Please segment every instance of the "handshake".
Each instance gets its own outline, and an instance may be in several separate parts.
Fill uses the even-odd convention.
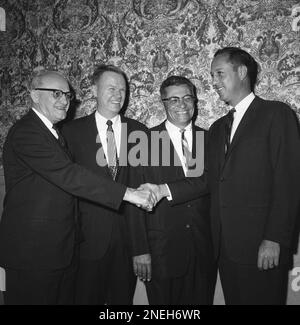
[[[138,207],[142,208],[147,211],[151,211],[162,198],[169,196],[169,192],[168,187],[164,184],[157,185],[155,184],[146,183],[141,185],[137,189],[127,188],[123,200],[124,200],[136,205]]]

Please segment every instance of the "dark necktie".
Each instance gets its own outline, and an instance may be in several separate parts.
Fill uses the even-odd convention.
[[[233,107],[228,113],[226,117],[225,132],[225,157],[227,153],[229,148],[230,144],[231,131],[234,118],[234,114],[236,111]]]
[[[184,164],[188,170],[189,166],[191,156],[191,152],[190,152],[187,140],[185,136],[185,129],[180,129],[181,137],[181,141]]]
[[[64,138],[60,132],[57,126],[55,125],[52,126],[52,127],[56,132],[58,136],[58,139],[57,140],[59,144],[60,144],[62,148],[67,149],[66,142]]]
[[[108,167],[111,175],[114,180],[115,180],[118,168],[118,161],[117,150],[114,133],[112,126],[112,122],[113,121],[109,120],[105,123],[108,125],[106,134],[107,140],[107,153]]]

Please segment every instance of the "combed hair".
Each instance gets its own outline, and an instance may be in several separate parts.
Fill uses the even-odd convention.
[[[95,69],[91,79],[92,85],[95,85],[99,80],[102,74],[107,71],[114,72],[123,76],[127,84],[128,80],[126,74],[120,69],[117,67],[113,65],[109,64],[100,64],[102,65],[98,65]]]
[[[258,64],[252,56],[247,52],[239,48],[235,47],[226,47],[216,51],[216,52],[213,57],[216,57],[220,55],[227,55],[228,57],[229,62],[231,62],[236,68],[241,65],[243,65],[247,67],[247,74],[249,78],[250,83],[251,91],[254,91],[255,85],[257,80],[258,70]]]
[[[170,86],[175,86],[184,85],[188,86],[191,91],[194,97],[196,94],[196,90],[194,84],[188,79],[182,76],[180,76],[172,75],[163,81],[160,88],[160,94],[162,98],[165,94],[165,89]]]

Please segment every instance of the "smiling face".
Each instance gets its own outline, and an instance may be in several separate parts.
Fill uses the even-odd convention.
[[[114,72],[110,71],[106,71],[101,75],[99,79],[93,87],[94,96],[97,98],[98,106],[97,110],[100,114],[108,119],[112,118],[118,114],[122,108],[125,100],[126,92],[126,82],[124,78],[121,74]]]
[[[54,124],[66,118],[66,117],[70,102],[64,95],[59,98],[54,98],[52,91],[48,91],[34,90],[34,88],[31,92],[31,97],[33,101],[35,108],[51,122]],[[68,82],[59,74],[55,72],[48,72],[40,78],[38,83],[35,88],[44,88],[55,89],[60,90],[64,92],[68,92],[70,91]]]
[[[245,88],[245,79],[247,75],[247,70],[245,66],[241,66],[235,67],[228,59],[228,55],[224,54],[216,56],[213,60],[211,66],[211,74],[214,88],[219,95],[220,99],[232,106],[234,106],[240,102],[251,90]]]
[[[168,102],[164,102],[164,104],[166,111],[168,121],[180,128],[186,127],[190,122],[194,114],[194,107],[195,103],[194,101],[188,102],[183,100],[183,97],[188,96],[193,96],[192,90],[186,85],[185,84],[181,85],[175,85],[164,88],[164,94],[163,98],[167,98],[176,97],[181,98],[179,104],[174,106]]]

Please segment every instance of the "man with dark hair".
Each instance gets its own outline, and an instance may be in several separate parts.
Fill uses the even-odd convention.
[[[210,200],[208,194],[203,197],[174,206],[170,205],[167,199],[161,201],[147,218],[147,225],[148,237],[152,262],[152,280],[145,282],[150,305],[197,305],[212,304],[216,274],[214,266],[212,243],[210,228],[209,208]],[[165,108],[167,119],[159,125],[151,129],[152,141],[154,141],[155,133],[162,139],[153,154],[160,158],[158,166],[152,166],[145,169],[145,181],[157,184],[180,180],[188,177],[193,167],[191,163],[191,158],[201,154],[198,160],[204,158],[204,130],[196,126],[192,120],[194,115],[196,99],[195,87],[190,80],[181,76],[169,76],[162,84],[160,88],[161,99]],[[169,160],[168,165],[163,159],[167,155]]]
[[[80,222],[84,239],[80,245],[80,262],[77,280],[76,303],[81,304],[99,305],[108,304],[132,304],[136,281],[135,274],[142,278],[151,273],[151,262],[146,235],[145,212],[130,204],[122,204],[118,212],[84,199],[79,201]],[[134,145],[129,139],[132,132],[139,132],[147,138],[148,130],[143,124],[119,114],[126,100],[127,80],[125,73],[113,65],[101,65],[96,68],[92,77],[92,91],[97,100],[97,111],[89,116],[72,121],[62,129],[74,161],[84,166],[94,173],[112,178],[115,182],[136,188],[142,183],[142,174],[140,166],[134,167],[129,160],[122,161],[122,156],[128,158],[128,153]]]
[[[211,65],[211,73],[214,87],[222,100],[232,107],[229,113],[215,122],[209,130],[209,149],[207,169],[202,178],[191,178],[175,183],[168,183],[174,204],[182,203],[206,191],[207,185],[211,194],[211,207],[212,229],[215,255],[218,260],[219,270],[226,304],[283,304],[285,299],[288,264],[291,254],[292,237],[296,218],[299,212],[300,150],[299,124],[294,112],[283,102],[264,100],[254,94],[253,89],[257,76],[257,65],[254,59],[246,52],[238,48],[227,47],[216,52]],[[167,186],[162,185],[155,187],[160,197],[168,195]]]
[[[6,290],[4,294],[6,304],[73,304],[75,277],[78,263],[76,249],[77,235],[76,212],[76,196],[104,205],[113,210],[118,210],[123,199],[143,206],[148,206],[149,193],[134,191],[121,184],[116,183],[103,175],[94,173],[71,161],[69,154],[64,141],[55,124],[65,118],[72,97],[67,80],[60,73],[53,71],[41,71],[33,78],[30,94],[32,101],[33,108],[11,128],[5,142],[3,155],[6,193],[4,201],[4,208],[0,226],[0,265],[6,269]]]

